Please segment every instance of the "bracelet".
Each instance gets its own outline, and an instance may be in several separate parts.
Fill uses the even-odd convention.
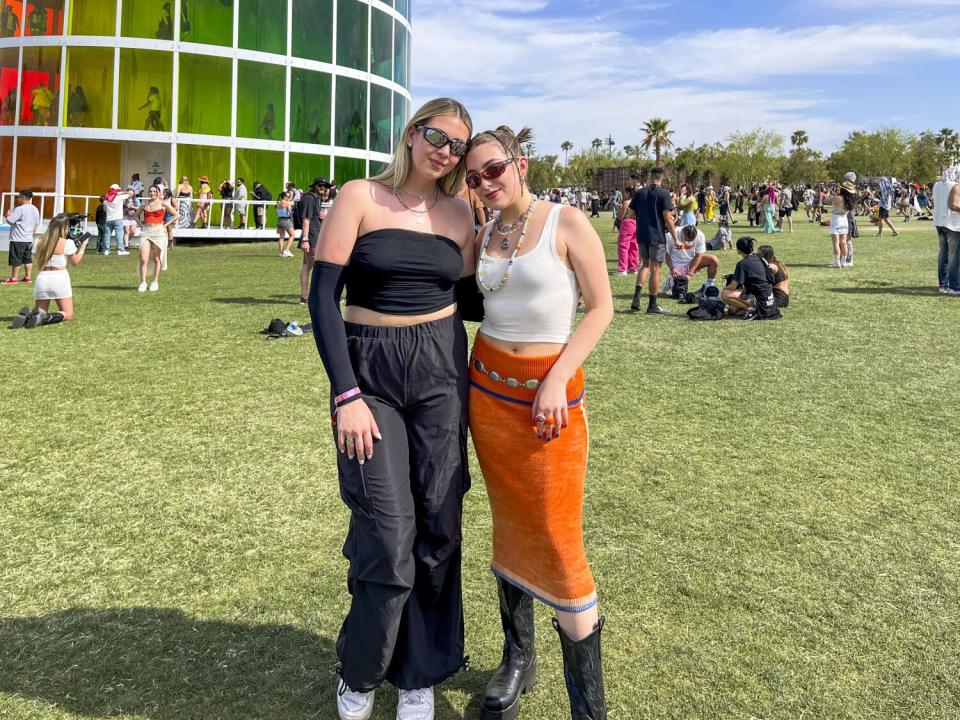
[[[346,400],[336,405],[331,417],[331,425],[336,426],[337,413],[342,407],[358,400],[362,399],[360,394],[355,394],[357,395],[352,396]]]
[[[339,395],[334,398],[334,403],[338,406],[344,403],[344,401],[348,400],[361,394],[359,387],[355,387]]]

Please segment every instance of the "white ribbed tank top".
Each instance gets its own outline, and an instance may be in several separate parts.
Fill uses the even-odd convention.
[[[484,319],[479,330],[490,338],[518,342],[540,342],[564,344],[570,340],[580,296],[579,288],[575,273],[561,260],[556,247],[557,228],[562,205],[556,204],[550,211],[536,246],[529,253],[517,255],[507,284],[493,293],[481,287],[484,298]],[[496,287],[507,268],[509,260],[481,255],[478,261],[477,275],[487,287]],[[492,223],[485,228],[483,242],[487,242],[492,231]]]

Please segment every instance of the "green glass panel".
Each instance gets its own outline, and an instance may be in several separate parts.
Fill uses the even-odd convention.
[[[124,48],[120,52],[120,71],[118,105],[119,109],[118,126],[125,129],[167,131],[171,129],[172,54],[167,52]]]
[[[11,126],[16,124],[16,105],[18,93],[19,75],[19,51],[16,47],[0,49],[0,125]]]
[[[329,74],[297,68],[293,68],[291,80],[291,141],[296,142],[319,144],[330,144],[331,78]]]
[[[57,125],[57,115],[59,106],[61,47],[28,47],[23,49],[23,63],[21,75],[20,90],[21,96],[20,125],[31,125],[50,126]]]
[[[285,67],[240,60],[238,68],[238,86],[241,90],[238,94],[237,117],[237,136],[277,140],[284,140],[285,96]]]
[[[248,192],[248,200],[253,200],[253,187],[255,182],[261,182],[269,191],[275,200],[286,183],[283,177],[283,153],[263,150],[239,149],[236,152],[236,170],[237,178],[243,178]],[[272,203],[268,206],[267,223],[269,227],[275,227],[276,223],[275,209]],[[254,227],[253,206],[248,211],[248,227]]]
[[[392,92],[388,89],[379,85],[371,83],[370,88],[370,136],[369,149],[376,152],[391,153],[391,139],[392,119],[391,100]]]
[[[21,32],[22,3],[21,0],[3,0],[0,12],[0,37],[4,38],[20,36]]]
[[[181,0],[181,15],[180,36],[182,41],[232,47],[233,41],[233,0]]]
[[[75,35],[114,36],[116,31],[116,0],[72,0],[70,4],[70,21],[69,34]]]
[[[64,0],[39,0],[26,3],[26,36],[54,36],[63,34],[64,16]]]
[[[392,60],[393,54],[393,18],[382,11],[372,9],[371,41],[371,72],[389,80],[393,78],[393,64]]]
[[[338,0],[337,21],[337,52],[336,61],[338,65],[363,71],[367,71],[368,57],[368,5],[355,0]]]
[[[239,48],[286,55],[287,41],[287,3],[276,0],[243,0],[240,7],[239,30]]]
[[[205,145],[199,145],[177,144],[177,172],[170,177],[179,179],[182,175],[186,175],[194,189],[194,197],[198,197],[200,190],[200,184],[199,177],[203,175],[207,176],[215,199],[220,200],[220,195],[218,189],[223,180],[228,179],[230,166],[230,153],[228,148]],[[212,214],[209,220],[211,225],[218,227],[221,225],[222,205],[215,204],[212,209]],[[197,199],[193,202],[195,213],[197,208]]]
[[[72,127],[108,128],[112,126],[112,111],[114,52],[113,48],[81,47],[70,47],[67,51],[67,72],[68,92],[66,110],[66,125]]]
[[[341,187],[350,180],[366,178],[366,161],[362,159],[358,159],[343,157],[336,157],[334,163],[334,176],[333,180]]]
[[[181,53],[180,58],[179,105],[178,131],[186,133],[200,133],[218,135],[231,135],[231,85],[232,63],[229,58],[216,55],[204,55]]]
[[[173,0],[124,0],[122,6],[121,35],[125,37],[134,37],[173,40]]]
[[[409,89],[409,34],[405,27],[399,23],[395,23],[394,27],[395,31],[394,42],[394,80],[400,85]]]
[[[374,177],[378,175],[384,171],[388,167],[388,163],[380,162],[381,161],[370,160],[369,165],[369,176]]]
[[[289,153],[289,180],[295,183],[302,190],[308,189],[314,179],[319,176],[330,178],[330,157],[326,155],[318,155],[298,153]]]
[[[333,0],[293,0],[292,54],[297,57],[324,62],[332,62],[332,36]]]
[[[402,95],[398,93],[394,93],[393,118],[393,133],[395,146],[399,141],[399,137],[405,127],[410,115],[409,101]]]
[[[365,82],[339,75],[336,86],[336,132],[335,141],[336,145],[359,149],[366,149],[367,86]]]

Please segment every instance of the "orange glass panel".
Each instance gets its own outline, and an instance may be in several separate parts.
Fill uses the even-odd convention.
[[[5,38],[19,36],[21,33],[22,17],[23,13],[22,0],[1,0],[2,8],[0,8],[0,37]]]
[[[56,155],[56,138],[26,137],[19,137],[17,149],[16,189],[31,189],[34,193],[43,192],[54,193],[55,185]]]
[[[98,196],[104,193],[112,183],[119,182],[121,177],[121,144],[114,142],[67,139],[65,151],[65,195],[89,195]],[[66,198],[65,203],[65,212],[85,212],[84,200]],[[97,203],[92,201],[86,207],[86,211],[92,215],[96,208]]]
[[[64,0],[33,0],[26,3],[26,36],[47,36],[63,34],[64,11]]]
[[[11,179],[13,152],[13,137],[0,137],[0,193],[15,192],[11,186]],[[9,198],[5,201],[9,204]]]

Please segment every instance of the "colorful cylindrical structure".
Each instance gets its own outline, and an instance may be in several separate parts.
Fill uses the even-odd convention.
[[[287,180],[304,187],[319,174],[341,183],[376,172],[389,161],[395,140],[410,113],[410,0],[0,0],[0,193],[23,188],[64,196],[79,195],[97,195],[115,181],[124,185],[138,172],[145,183],[160,175],[173,184],[184,174],[196,185],[198,176],[207,175],[215,189],[221,180],[243,177],[248,186],[258,180],[275,195]]]

